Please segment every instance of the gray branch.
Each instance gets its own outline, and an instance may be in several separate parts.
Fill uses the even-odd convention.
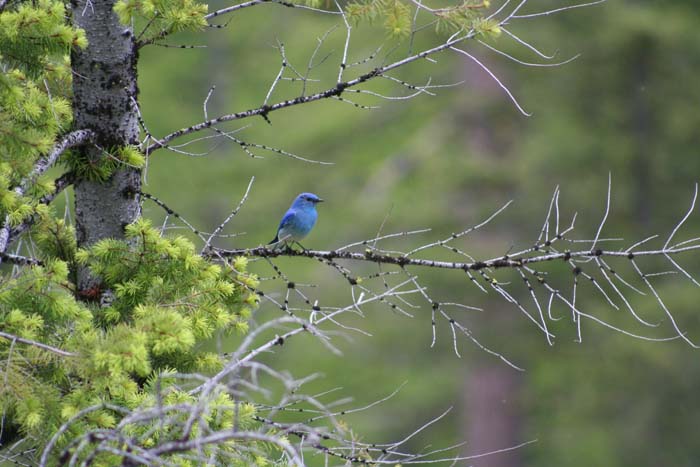
[[[43,265],[42,261],[37,259],[19,255],[6,253],[0,253],[0,260],[5,261],[8,263],[22,266],[31,265]]]
[[[78,354],[45,344],[29,339],[24,338],[11,334],[0,331],[0,337],[14,342],[18,342],[40,348],[51,352],[60,356],[67,357],[77,357]]]
[[[486,269],[501,269],[505,268],[518,269],[528,264],[560,260],[599,258],[608,257],[621,257],[631,259],[641,256],[658,256],[673,255],[694,250],[700,250],[700,245],[685,246],[633,252],[598,249],[537,254],[533,256],[505,256],[481,261],[459,262],[441,261],[428,259],[412,258],[404,255],[379,254],[369,249],[364,252],[356,252],[329,250],[325,251],[311,250],[294,250],[289,248],[281,250],[277,250],[265,247],[229,250],[221,249],[215,249],[216,254],[208,253],[209,257],[221,256],[225,257],[244,256],[271,258],[284,256],[291,257],[304,257],[316,259],[331,260],[339,259],[369,262],[379,264],[393,264],[401,267],[414,266],[471,271],[478,271]]]
[[[74,131],[68,134],[59,141],[54,146],[47,156],[40,158],[35,165],[32,171],[20,184],[21,194],[23,194],[36,179],[54,165],[58,159],[66,150],[83,144],[92,140],[95,136],[94,132],[86,129]]]
[[[176,131],[167,135],[145,148],[144,153],[148,156],[155,150],[166,147],[169,142],[179,137],[201,131],[222,123],[258,116],[265,118],[272,112],[286,108],[330,98],[337,98],[350,89],[384,75],[390,71],[410,63],[451,48],[451,47],[475,36],[476,32],[472,30],[464,34],[451,39],[442,44],[384,66],[378,67],[352,80],[338,82],[335,86],[314,94],[305,96],[300,96],[270,105],[263,105],[253,109],[221,116]]]
[[[38,160],[30,174],[25,177],[14,190],[15,194],[22,196],[36,179],[54,165],[58,159],[66,150],[86,143],[94,138],[94,133],[89,130],[77,130],[68,134],[58,141],[47,155]],[[9,242],[11,229],[9,215],[6,215],[0,231],[0,253],[4,253],[7,249]]]

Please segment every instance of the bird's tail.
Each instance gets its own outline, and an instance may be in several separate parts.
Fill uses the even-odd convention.
[[[277,234],[274,239],[270,242],[269,241],[268,245],[273,245],[278,243],[279,241],[279,234]]]

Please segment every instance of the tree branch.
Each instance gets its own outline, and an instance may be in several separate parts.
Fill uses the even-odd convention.
[[[457,44],[477,36],[473,29],[464,34],[450,39],[442,44],[384,66],[378,67],[354,79],[337,83],[335,86],[311,95],[303,95],[271,105],[266,105],[240,112],[223,115],[171,133],[158,140],[143,150],[147,157],[155,150],[166,147],[169,142],[179,137],[207,129],[221,123],[259,116],[266,118],[272,112],[297,105],[304,104],[329,98],[337,98],[347,90],[369,81],[399,67],[448,49]]]
[[[36,162],[32,171],[15,187],[14,192],[17,196],[22,196],[34,181],[47,170],[54,165],[57,160],[66,150],[83,144],[93,139],[95,135],[91,130],[84,129],[74,131],[68,134],[55,144],[51,150],[46,156],[42,157]],[[4,253],[9,245],[11,229],[9,222],[9,215],[6,215],[0,231],[0,253]]]
[[[559,204],[559,187],[555,189],[540,235],[531,247],[485,260],[477,260],[451,243],[469,234],[489,223],[511,203],[507,203],[482,222],[463,231],[406,251],[387,250],[376,246],[376,240],[425,232],[420,230],[386,235],[341,246],[333,250],[313,250],[273,249],[263,246],[254,248],[229,250],[211,248],[203,254],[211,259],[241,256],[264,258],[279,279],[286,283],[287,291],[283,304],[278,303],[262,292],[257,291],[292,316],[304,308],[292,310],[288,307],[290,290],[295,290],[309,307],[314,302],[299,291],[295,283],[287,278],[270,259],[280,257],[304,257],[320,261],[339,273],[350,285],[353,292],[357,289],[361,294],[374,294],[368,279],[383,278],[385,274],[404,274],[413,282],[417,292],[424,297],[432,308],[432,324],[434,333],[437,314],[449,322],[457,355],[456,329],[463,333],[479,347],[500,358],[513,367],[518,368],[496,352],[490,351],[473,338],[470,330],[445,312],[444,307],[452,304],[431,298],[407,268],[417,267],[457,270],[463,271],[471,282],[483,292],[490,288],[512,304],[542,331],[550,344],[555,336],[548,330],[547,319],[556,320],[552,315],[552,303],[555,299],[571,310],[580,341],[580,325],[582,317],[629,336],[649,341],[665,341],[680,338],[692,346],[697,346],[687,338],[649,280],[653,276],[669,272],[645,273],[635,264],[639,257],[664,257],[680,272],[696,285],[700,285],[686,270],[670,257],[700,249],[700,237],[672,243],[674,235],[694,211],[697,189],[688,211],[659,249],[640,247],[657,235],[616,250],[597,247],[600,243],[623,239],[601,238],[603,227],[610,211],[610,182],[605,213],[593,239],[572,239],[568,237],[574,229],[576,214],[568,227],[562,228]],[[619,306],[603,285],[608,284],[637,321],[647,326],[658,327],[641,318],[615,282],[619,283],[638,293],[643,294],[606,263],[606,257],[629,262],[645,285],[649,288],[672,323],[677,336],[666,338],[646,337],[626,331],[580,309],[576,304],[576,294],[579,278],[589,281],[613,309],[620,310]],[[560,288],[554,284],[561,274],[550,276],[535,265],[558,261],[571,271],[573,279],[573,297],[569,300],[563,296]],[[500,282],[491,271],[501,269],[515,270],[526,287],[533,307],[521,302],[509,287],[510,282]],[[378,265],[378,272],[367,276],[356,275],[349,266],[339,264],[338,259]],[[446,249],[459,256],[462,261],[450,261],[416,257],[416,253]],[[576,250],[560,249],[560,244],[565,242],[571,245],[587,245]],[[393,309],[410,316],[395,303],[382,300]],[[399,300],[412,309],[416,307],[395,294],[390,298]],[[397,266],[393,272],[382,271],[382,264]],[[593,264],[600,274],[600,279],[588,268],[585,264]],[[309,322],[313,321],[317,308],[314,304],[310,310]],[[350,251],[353,247],[362,251]],[[282,335],[282,341],[290,336]]]
[[[54,165],[58,158],[67,150],[73,147],[81,145],[93,139],[95,135],[93,131],[86,129],[74,131],[66,135],[58,142],[54,146],[48,154],[37,161],[32,171],[28,176],[23,179],[18,188],[22,190],[18,194],[23,194],[34,181],[47,170]]]
[[[39,200],[39,203],[48,205],[62,192],[69,186],[73,184],[75,180],[75,172],[66,172],[54,181],[55,190],[51,193],[44,196]],[[28,230],[37,220],[37,216],[34,215],[10,230],[8,241],[8,245],[12,243],[17,237]]]
[[[6,253],[0,253],[0,259],[9,263],[12,264],[25,266],[26,265],[43,265],[42,261],[37,259],[19,255]]]
[[[468,271],[479,271],[485,269],[501,269],[505,268],[518,269],[528,264],[559,260],[582,259],[609,257],[622,257],[630,259],[641,256],[656,256],[673,255],[694,250],[700,250],[700,244],[686,246],[666,248],[655,250],[647,250],[635,252],[597,249],[593,250],[568,251],[552,253],[543,253],[530,256],[521,255],[505,256],[482,261],[460,262],[441,261],[427,259],[411,258],[405,255],[378,254],[368,248],[364,253],[356,252],[329,250],[325,251],[315,250],[294,250],[290,248],[279,250],[263,247],[230,250],[222,249],[214,249],[204,255],[213,258],[220,255],[224,257],[247,256],[270,258],[283,256],[290,257],[304,257],[316,259],[331,260],[340,259],[362,261],[379,264],[393,264],[401,267],[410,266],[417,266],[444,269],[454,269]]]
[[[13,341],[37,347],[51,352],[64,357],[77,357],[78,354],[60,349],[49,345],[45,344],[29,339],[24,338],[11,334],[0,331],[0,337]]]

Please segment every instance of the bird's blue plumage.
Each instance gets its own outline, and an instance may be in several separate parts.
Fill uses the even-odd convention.
[[[324,201],[313,193],[302,193],[295,198],[292,204],[283,217],[278,227],[277,234],[270,244],[290,244],[294,242],[298,242],[306,236],[313,228],[317,219],[316,203]]]

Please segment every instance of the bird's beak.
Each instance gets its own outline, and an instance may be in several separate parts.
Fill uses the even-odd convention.
[[[324,202],[324,200],[320,198],[318,198],[316,202],[318,203],[320,202]]]

